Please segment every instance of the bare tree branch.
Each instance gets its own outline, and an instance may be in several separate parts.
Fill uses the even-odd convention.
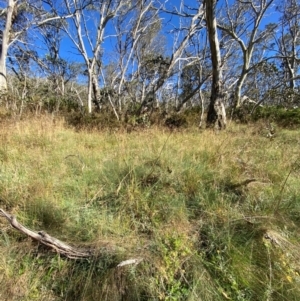
[[[2,209],[0,209],[0,217],[4,217],[8,220],[12,227],[16,229],[22,233],[50,248],[54,250],[59,254],[71,259],[79,260],[80,259],[87,259],[96,256],[96,252],[86,249],[80,249],[69,245],[63,242],[58,239],[51,236],[44,231],[40,231],[36,232],[29,229],[18,222],[15,216],[9,214]],[[131,265],[136,265],[140,263],[144,258],[132,258],[123,261],[119,263],[116,267],[120,268],[124,266]]]
[[[19,231],[35,240],[53,249],[58,253],[67,257],[71,259],[82,259],[91,257],[93,255],[90,251],[82,250],[78,249],[67,244],[51,236],[43,231],[36,232],[29,229],[24,226],[17,221],[16,217],[7,213],[2,209],[0,209],[0,216],[5,217],[15,229],[19,230]]]

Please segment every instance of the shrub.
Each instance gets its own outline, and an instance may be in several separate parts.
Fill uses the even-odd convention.
[[[267,119],[277,123],[279,125],[283,127],[295,127],[299,125],[300,125],[300,110],[299,108],[287,109],[281,106],[270,106],[266,107],[258,107],[252,115],[252,119],[253,121],[257,121],[261,119]]]
[[[186,117],[181,115],[175,114],[172,115],[166,119],[165,124],[168,127],[172,129],[177,128],[187,127],[187,121]]]
[[[88,114],[87,112],[74,112],[67,115],[66,120],[67,124],[73,127],[78,130],[82,129],[86,129],[90,130],[95,129],[95,130],[108,129],[112,129],[120,128],[122,124],[122,123],[117,120],[115,115],[111,112],[105,112]]]

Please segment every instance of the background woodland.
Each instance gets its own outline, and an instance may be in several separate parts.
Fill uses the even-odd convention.
[[[259,106],[273,106],[266,114],[278,115],[274,110],[274,106],[289,109],[297,108],[299,104],[299,38],[300,6],[297,0],[209,1],[148,1],[109,0],[21,1],[1,1],[0,26],[1,30],[0,85],[3,106],[13,114],[22,115],[25,110],[33,112],[76,112],[75,123],[86,113],[96,113],[107,121],[125,121],[133,124],[150,123],[159,120],[164,123],[169,116],[175,125],[179,114],[192,108],[199,113],[199,120],[223,128],[227,122],[225,114],[246,120],[245,114],[253,114]],[[151,122],[150,117],[155,111],[156,117]]]

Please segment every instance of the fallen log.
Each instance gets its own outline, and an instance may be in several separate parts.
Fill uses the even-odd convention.
[[[12,227],[18,230],[24,234],[41,243],[44,245],[53,249],[58,253],[70,259],[87,259],[92,257],[96,257],[96,253],[86,249],[80,249],[69,245],[63,242],[58,239],[51,236],[44,231],[40,231],[36,232],[29,229],[24,226],[18,222],[15,216],[9,214],[2,209],[0,209],[0,217],[5,217],[10,223]],[[144,259],[140,258],[133,258],[122,261],[116,267],[119,268],[129,265],[137,265]]]
[[[83,250],[73,247],[51,236],[44,231],[35,232],[27,228],[18,222],[15,216],[9,214],[2,209],[0,209],[0,216],[4,217],[10,222],[11,226],[28,236],[37,241],[53,249],[58,253],[68,258],[73,259],[82,259],[91,257],[93,254],[91,251]]]
[[[40,231],[36,232],[31,230],[19,223],[14,215],[9,214],[2,209],[0,209],[0,217],[4,217],[10,222],[11,226],[26,235],[46,246],[51,248],[55,250],[59,254],[64,256],[70,259],[86,259],[97,256],[96,254],[90,250],[73,247],[63,242],[58,239],[51,236],[44,231]],[[120,268],[129,265],[137,265],[144,259],[140,258],[133,258],[122,261],[115,267]]]

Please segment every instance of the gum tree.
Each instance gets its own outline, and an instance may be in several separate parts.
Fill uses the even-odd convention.
[[[128,90],[128,84],[135,82],[139,82],[141,81],[137,78],[141,71],[139,62],[141,57],[141,45],[143,45],[142,51],[148,52],[152,50],[153,46],[153,41],[159,32],[161,25],[161,21],[158,15],[159,13],[159,9],[153,9],[154,1],[150,0],[143,0],[138,1],[131,14],[126,18],[118,17],[115,23],[115,29],[117,33],[116,53],[118,54],[118,66],[116,74],[113,79],[111,85],[116,87],[118,98],[118,106],[121,111],[122,99],[124,104],[124,91]],[[136,70],[129,75],[129,69]],[[132,100],[136,98],[131,95]],[[134,88],[138,90],[138,86]],[[138,94],[136,90],[135,96]],[[141,94],[141,102],[143,98]]]
[[[43,1],[36,0],[32,1],[8,0],[1,3],[0,12],[0,26],[2,33],[0,44],[0,92],[4,94],[7,90],[7,68],[6,68],[8,53],[13,44],[18,43],[23,43],[26,39],[26,33],[34,28],[53,20],[69,18],[70,15],[53,15],[52,13],[46,10],[43,4],[53,2],[49,0]]]
[[[125,15],[132,9],[132,3],[125,0],[120,0],[116,1],[110,0],[91,0],[87,1],[83,0],[64,0],[64,7],[68,15],[75,12],[70,20],[68,26],[64,25],[64,30],[83,59],[86,67],[86,72],[88,79],[88,94],[87,98],[88,108],[88,112],[92,113],[92,102],[99,106],[100,97],[99,92],[99,79],[101,72],[101,62],[103,50],[103,44],[105,37],[105,33],[109,24],[116,16]],[[111,104],[117,118],[119,118],[112,101]]]
[[[211,55],[212,67],[212,77],[211,94],[209,107],[207,117],[207,122],[208,126],[214,126],[218,129],[226,129],[226,113],[223,100],[223,87],[222,76],[221,57],[219,41],[217,28],[216,11],[216,6],[217,0],[205,0],[205,9],[207,28],[208,35]]]
[[[293,0],[285,0],[282,6],[278,8],[282,15],[281,19],[282,21],[279,37],[274,37],[275,42],[278,48],[278,53],[283,65],[284,79],[285,82],[288,82],[289,89],[294,92],[296,85],[296,76],[299,64],[300,58],[300,6],[299,1]]]
[[[7,3],[7,7],[1,11],[1,18],[3,19],[4,27],[2,31],[2,35],[0,61],[0,89],[1,93],[6,92],[7,90],[6,64],[6,61],[9,47],[13,42],[14,40],[11,35],[13,21],[17,6],[17,1],[13,0],[8,0]]]
[[[253,58],[253,52],[257,44],[262,43],[272,33],[276,26],[266,26],[264,30],[261,29],[261,24],[268,10],[271,6],[274,0],[237,0],[231,5],[228,0],[225,0],[225,15],[223,18],[219,18],[218,23],[218,28],[233,39],[240,47],[242,55],[242,66],[234,91],[234,107],[239,107],[241,104],[241,92],[245,81],[249,72],[253,66],[251,66],[252,56]]]
[[[172,76],[174,71],[178,65],[179,61],[182,60],[183,54],[185,50],[188,46],[192,38],[203,28],[204,12],[203,5],[201,4],[195,9],[195,13],[191,15],[184,15],[189,18],[189,20],[186,25],[184,31],[184,36],[182,40],[178,42],[176,46],[173,44],[173,50],[169,58],[161,61],[163,68],[160,63],[160,71],[158,75],[152,80],[148,86],[148,89],[144,96],[138,112],[140,114],[146,106],[153,102],[154,98],[153,97],[158,90],[163,87],[167,80]],[[172,12],[167,11],[169,13],[178,15],[178,11]]]

